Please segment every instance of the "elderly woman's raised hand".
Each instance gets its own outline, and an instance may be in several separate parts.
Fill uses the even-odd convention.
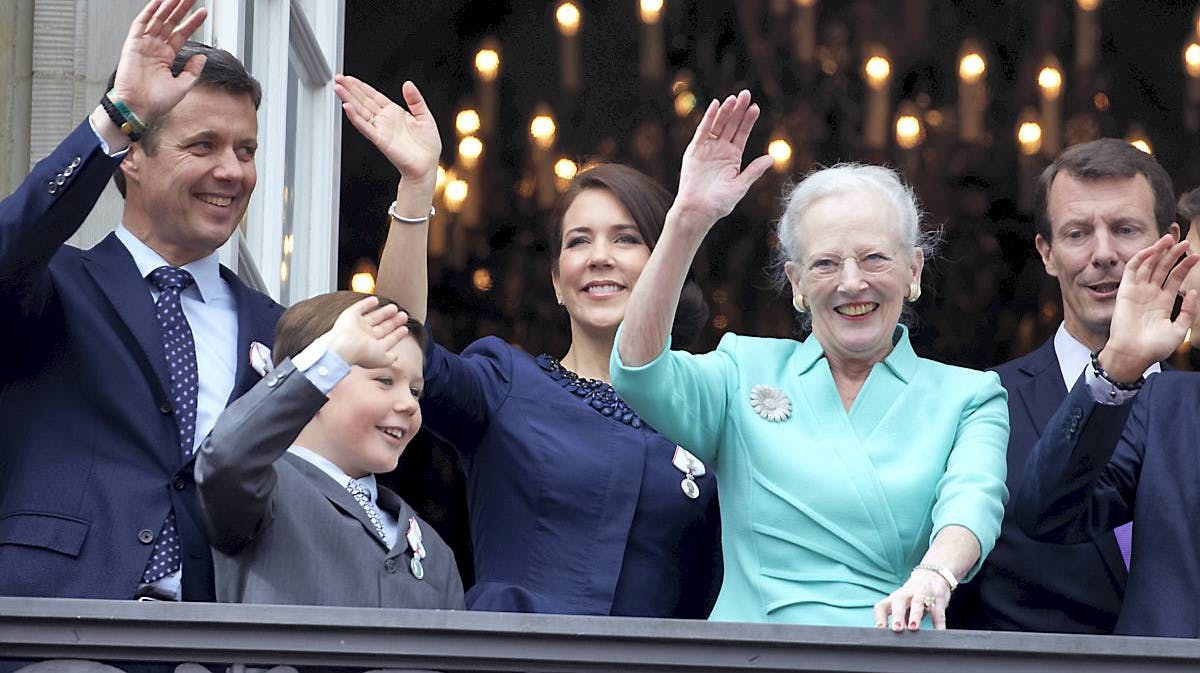
[[[1176,263],[1188,250],[1188,242],[1176,242],[1168,235],[1134,255],[1126,264],[1116,298],[1109,339],[1100,354],[1100,363],[1110,378],[1123,382],[1135,382],[1149,366],[1168,357],[1181,343],[1197,314],[1197,294],[1194,289],[1187,292],[1178,317],[1172,321],[1171,315],[1178,292],[1186,275],[1200,260],[1200,256],[1193,254]]]
[[[742,164],[745,147],[752,129],[760,114],[758,104],[752,104],[749,91],[744,90],[736,96],[729,96],[722,102],[712,101],[705,112],[683,157],[679,186],[673,208],[689,214],[689,219],[706,228],[730,213],[754,182],[770,167],[772,160],[766,155],[758,157],[743,169]]]
[[[376,146],[400,172],[404,180],[435,182],[437,165],[442,148],[436,122],[417,87],[410,81],[403,82],[402,91],[408,110],[397,104],[368,84],[352,76],[336,75],[335,80],[335,93],[342,101],[345,114],[355,128]]]

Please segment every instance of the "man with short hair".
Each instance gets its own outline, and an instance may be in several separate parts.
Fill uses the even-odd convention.
[[[204,9],[188,14],[195,0],[154,0],[139,14],[127,35],[109,92],[89,117],[33,170],[18,190],[0,203],[0,325],[9,362],[0,378],[0,426],[6,430],[0,461],[0,595],[214,601],[211,555],[195,511],[192,454],[225,406],[258,380],[247,359],[252,342],[270,343],[282,306],[244,285],[218,261],[217,250],[239,226],[255,184],[256,113],[261,88],[230,53],[185,41],[207,16]],[[122,220],[114,232],[86,252],[64,244],[86,218],[113,172],[126,201]]]
[[[1064,319],[1056,334],[1035,351],[995,368],[1009,394],[1010,431],[1007,484],[1011,494],[1021,486],[1027,456],[1064,398],[1089,363],[1091,353],[1100,351],[1107,341],[1118,287],[1128,259],[1166,234],[1179,239],[1171,179],[1153,157],[1120,140],[1108,138],[1070,147],[1039,176],[1035,206],[1036,246],[1048,274],[1056,278],[1062,294]],[[958,628],[1076,633],[1112,633],[1122,601],[1129,563],[1130,531],[1128,526],[1081,544],[1062,545],[1037,542],[1024,535],[1014,520],[1014,502],[1010,500],[997,544],[974,580],[961,588],[950,605],[950,626]],[[1160,371],[1156,363],[1146,373]]]

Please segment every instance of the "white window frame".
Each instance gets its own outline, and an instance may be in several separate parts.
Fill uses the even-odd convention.
[[[222,250],[222,260],[248,282],[285,304],[336,289],[340,178],[341,110],[333,91],[333,73],[341,71],[343,54],[344,3],[325,0],[206,0],[210,15],[201,38],[244,59],[249,45],[248,70],[262,83],[263,97],[258,112],[259,151],[256,160],[258,183],[244,223]],[[288,111],[289,59],[299,79],[295,110]],[[295,118],[295,142],[288,138],[288,112]],[[291,214],[290,240],[285,240],[286,218]],[[290,167],[294,184],[286,185],[286,175]],[[252,6],[253,16],[247,16],[247,6]]]

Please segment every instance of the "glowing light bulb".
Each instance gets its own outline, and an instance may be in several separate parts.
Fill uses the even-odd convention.
[[[456,116],[455,123],[458,133],[465,136],[475,134],[480,128],[480,117],[476,110],[467,108],[458,112]]]
[[[475,67],[481,79],[486,82],[494,81],[497,77],[500,65],[500,57],[496,50],[489,48],[483,48],[476,53],[475,60]]]
[[[481,140],[474,136],[466,136],[460,142],[458,148],[459,156],[465,166],[470,168],[475,166],[483,152],[484,146]]]
[[[543,113],[534,116],[530,123],[529,131],[535,142],[542,147],[548,147],[553,144],[556,132],[556,125],[552,116],[548,114]]]
[[[565,157],[559,159],[554,166],[554,172],[559,179],[566,181],[572,180],[576,175],[578,171],[578,167],[576,163],[570,159]]]
[[[865,64],[864,71],[869,81],[874,85],[882,84],[890,75],[891,65],[888,59],[882,56],[875,55],[869,58]]]
[[[976,52],[971,52],[960,58],[959,71],[960,78],[969,83],[973,83],[979,80],[986,72],[986,61],[980,53]]]
[[[571,2],[563,2],[558,7],[555,14],[557,23],[561,31],[564,35],[571,36],[577,34],[580,25],[581,15],[577,6]]]
[[[777,138],[768,143],[768,153],[774,162],[775,168],[780,171],[785,171],[789,169],[793,153],[792,147],[786,139],[782,138]]]
[[[1020,124],[1018,130],[1017,137],[1022,153],[1031,156],[1037,154],[1041,148],[1042,132],[1040,124],[1034,121],[1027,121]]]
[[[905,149],[912,149],[918,146],[921,141],[921,122],[916,116],[909,114],[898,116],[895,126],[896,137],[898,145]]]
[[[469,185],[465,180],[459,179],[454,179],[447,183],[444,193],[445,202],[448,210],[451,212],[459,212],[469,193]]]
[[[1054,67],[1048,66],[1041,69],[1038,75],[1038,86],[1051,98],[1057,97],[1062,87],[1063,79],[1061,71]]]
[[[639,10],[641,19],[644,23],[651,24],[657,23],[660,19],[664,3],[663,0],[640,0]]]
[[[1200,78],[1200,43],[1196,42],[1192,42],[1185,47],[1184,55],[1185,65],[1188,75],[1195,78]]]
[[[365,294],[374,294],[376,286],[374,275],[369,272],[364,271],[353,274],[351,280],[350,284],[353,291]]]

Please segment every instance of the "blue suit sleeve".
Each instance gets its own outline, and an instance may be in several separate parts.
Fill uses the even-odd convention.
[[[51,286],[48,269],[51,258],[77,230],[94,206],[121,159],[107,156],[102,150],[98,138],[86,119],[48,156],[37,164],[15,192],[0,202],[0,315],[7,321],[35,319],[41,315],[51,295]]]
[[[1147,421],[1158,376],[1150,378],[1134,401],[1118,406],[1103,405],[1094,401],[1082,376],[1060,406],[1027,459],[1022,486],[1018,491],[1015,510],[1017,522],[1025,533],[1035,540],[1063,544],[1076,544],[1089,541],[1131,520],[1137,484],[1145,451]]]
[[[736,335],[729,334],[724,337],[718,350],[702,355],[670,350],[669,338],[661,355],[641,367],[628,367],[622,363],[617,348],[613,349],[610,361],[610,372],[614,388],[633,409],[658,432],[692,452],[704,463],[715,461],[726,420],[728,390],[729,382],[736,380],[736,367],[728,352],[736,347]],[[617,343],[621,337],[618,329]]]
[[[936,499],[932,514],[933,526],[930,543],[941,529],[949,525],[962,525],[974,534],[980,546],[980,556],[967,575],[967,580],[977,572],[992,549],[999,534],[1005,506],[1009,496],[1006,481],[1007,466],[1006,459],[1009,429],[1007,394],[995,373],[987,372],[982,375],[986,378],[962,413],[952,450],[947,460],[946,469],[936,488]]]
[[[472,344],[459,356],[435,343],[429,349],[424,370],[425,388],[421,403],[424,427],[455,446],[460,453],[469,458],[486,433],[495,413],[508,397],[512,387],[513,348],[499,338],[487,337]]]

